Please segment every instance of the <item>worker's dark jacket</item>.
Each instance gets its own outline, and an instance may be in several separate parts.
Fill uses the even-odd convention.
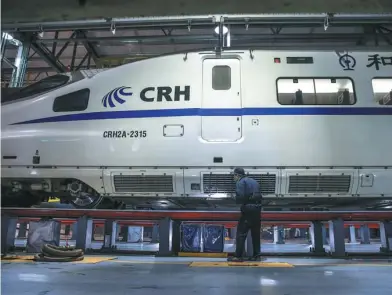
[[[236,203],[241,205],[241,211],[244,213],[251,211],[261,211],[261,200],[262,196],[261,195],[259,183],[255,180],[251,178],[244,176],[236,183]]]

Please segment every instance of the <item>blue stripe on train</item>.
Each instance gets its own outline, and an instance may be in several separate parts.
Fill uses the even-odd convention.
[[[220,109],[204,109],[198,108],[176,109],[142,110],[112,111],[83,113],[64,115],[43,118],[15,123],[11,125],[24,124],[59,122],[79,121],[92,120],[116,119],[133,118],[147,118],[170,117],[206,116],[231,116],[252,115],[256,116],[267,115],[349,115],[392,115],[392,108],[388,107],[374,107],[370,108],[364,107],[345,107],[341,108],[337,107],[268,107],[264,108]]]

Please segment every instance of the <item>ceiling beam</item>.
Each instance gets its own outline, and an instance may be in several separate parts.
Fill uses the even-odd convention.
[[[94,44],[89,41],[87,36],[85,32],[81,30],[77,30],[76,33],[76,39],[80,38],[80,40],[84,46],[89,55],[93,59],[96,64],[98,62],[99,56],[96,48]]]
[[[44,44],[32,42],[31,44],[31,48],[33,48],[42,59],[55,70],[60,73],[62,73],[66,72],[66,68],[52,53]]]

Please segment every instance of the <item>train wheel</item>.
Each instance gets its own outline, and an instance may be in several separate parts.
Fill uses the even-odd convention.
[[[97,207],[102,201],[103,197],[101,195],[97,194],[92,194],[84,192],[81,192],[78,196],[72,199],[71,202],[76,208],[81,209],[93,209]]]

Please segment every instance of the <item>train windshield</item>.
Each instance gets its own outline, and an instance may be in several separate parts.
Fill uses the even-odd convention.
[[[66,75],[58,74],[59,75],[54,75],[43,79],[37,82],[20,89],[13,91],[7,95],[2,95],[2,103],[19,99],[40,94],[60,87],[66,84],[70,81],[70,76]]]
[[[19,93],[20,94],[20,98],[24,98],[24,97],[36,95],[59,87],[64,85],[67,84],[70,79],[70,77],[71,76],[58,74],[58,75],[51,76],[43,79],[37,82],[27,86],[21,89]]]

